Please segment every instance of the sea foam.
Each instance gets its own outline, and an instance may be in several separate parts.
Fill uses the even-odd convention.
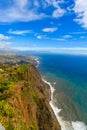
[[[36,57],[35,59],[36,63],[37,63],[36,67],[37,69],[40,63],[39,58],[39,57]]]
[[[51,94],[51,99],[49,103],[55,115],[57,120],[59,123],[61,127],[61,130],[87,130],[87,124],[86,126],[84,122],[76,121],[77,122],[71,121],[65,121],[62,119],[63,118],[59,116],[59,111],[60,113],[61,109],[58,109],[58,108],[54,103],[53,95],[55,91],[54,87],[52,86],[50,82],[49,82],[44,79],[43,80],[44,82],[50,86]]]

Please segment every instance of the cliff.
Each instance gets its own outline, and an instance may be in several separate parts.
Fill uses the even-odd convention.
[[[49,105],[50,95],[50,91],[49,86],[42,81],[41,77],[38,72],[36,68],[32,65],[20,65],[14,66],[4,65],[0,67],[0,123],[4,126],[6,130],[60,130],[60,127],[57,121],[56,120],[52,110],[50,106]]]

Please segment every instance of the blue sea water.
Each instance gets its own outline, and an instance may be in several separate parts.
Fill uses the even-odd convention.
[[[87,130],[87,55],[72,55],[56,54],[36,53],[32,53],[31,55],[33,55],[39,57],[40,64],[38,67],[38,69],[42,76],[49,82],[50,82],[55,89],[54,98],[55,105],[61,110],[60,114],[59,112],[60,118],[61,116],[64,121],[64,128],[61,130]],[[73,123],[72,122],[76,123],[74,125],[76,127],[71,127],[73,126]],[[78,120],[79,122],[79,123],[77,122]],[[84,121],[85,125],[83,123]],[[30,55],[30,54],[26,54],[29,55]],[[65,122],[66,121],[68,122]]]
[[[66,107],[66,106],[72,109],[71,111],[72,115],[71,113],[72,118],[68,118],[69,114],[65,115],[65,118],[73,120],[80,120],[81,122],[81,119],[87,123],[87,118],[85,117],[87,114],[87,56],[85,55],[72,55],[48,54],[38,54],[40,61],[40,63],[39,68],[38,68],[42,75],[44,75],[47,80],[52,83],[54,87],[59,95],[63,95],[62,98],[58,97],[59,98],[62,100],[58,102],[60,102],[65,101],[65,105],[64,103],[58,106],[62,107]],[[74,112],[78,111],[78,115]],[[74,116],[73,117],[73,112],[76,115]],[[53,83],[56,82],[55,86]],[[71,102],[71,104],[70,104],[70,100]],[[73,106],[72,104],[75,104]],[[67,100],[64,99],[66,98]],[[79,108],[80,110],[77,109]],[[64,110],[66,111],[65,108]],[[83,113],[83,118],[82,116]],[[76,116],[78,117],[75,117]]]

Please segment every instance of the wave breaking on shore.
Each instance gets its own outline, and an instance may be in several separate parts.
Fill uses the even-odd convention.
[[[43,80],[44,82],[50,86],[51,94],[51,99],[49,103],[55,115],[57,120],[59,123],[61,127],[61,130],[87,130],[87,125],[84,124],[86,123],[79,121],[66,121],[62,119],[63,118],[59,116],[59,114],[61,110],[62,109],[58,109],[58,108],[54,103],[54,95],[53,97],[55,90],[53,86],[52,86],[50,82],[49,82],[44,79]]]

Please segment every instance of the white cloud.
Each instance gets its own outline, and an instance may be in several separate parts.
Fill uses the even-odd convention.
[[[56,10],[55,9],[52,16],[55,18],[58,18],[64,15],[66,11],[65,10],[60,8],[59,6]]]
[[[41,35],[37,34],[35,35],[37,39],[46,39],[59,41],[65,41],[73,36],[70,35],[66,35],[59,37],[54,38],[53,36],[53,38],[51,37],[45,36],[47,35]],[[49,29],[45,28],[47,29],[42,31],[49,32]]]
[[[73,37],[70,35],[64,35],[63,38],[66,39]]]
[[[64,15],[65,11],[65,10],[60,7],[60,3],[61,4],[65,1],[61,0],[57,0],[59,1],[53,0],[43,0],[45,1],[41,0],[40,1],[38,0],[32,0],[34,1],[30,0],[32,1],[28,0],[10,0],[6,1],[4,0],[4,2],[2,1],[0,5],[0,17],[0,22],[16,22],[21,21],[25,22],[29,21],[36,20],[48,17],[52,17],[57,18]],[[48,8],[50,6],[54,8],[54,10],[50,10],[50,14],[49,16],[48,12],[45,12],[44,14],[44,8]],[[3,7],[1,5],[4,3],[7,6]]]
[[[24,22],[35,20],[40,19],[46,16],[45,15],[43,12],[40,13],[39,14],[35,5],[34,6],[32,1],[32,3],[28,0],[13,0],[7,3],[11,3],[11,5],[10,5],[5,8],[0,8],[0,22],[9,22],[22,21],[26,21]]]
[[[38,34],[37,39],[42,39],[43,38],[40,34],[39,36]]]
[[[65,41],[65,39],[63,38],[54,38],[53,40],[61,41]]]
[[[60,48],[56,47],[57,48],[53,47],[48,47],[44,48],[38,47],[17,47],[12,49],[21,50],[30,50],[40,52],[40,51],[43,52],[41,51],[46,52],[58,53],[65,54],[72,54],[70,55],[74,54],[77,55],[82,54],[87,55],[87,48],[73,47],[72,48],[64,47]]]
[[[43,28],[42,31],[45,32],[50,32],[51,33],[57,31],[58,28],[56,27],[52,28]]]
[[[36,38],[39,39],[50,39],[45,35],[36,35]]]
[[[0,41],[3,40],[9,40],[11,37],[3,35],[4,34],[0,34]]]
[[[81,39],[87,39],[87,36],[80,36]]]
[[[59,5],[64,3],[64,0],[46,0],[46,1],[48,4],[49,5],[53,6],[55,8],[53,12],[52,13],[52,17],[54,18],[58,18],[62,16],[66,13],[66,10],[60,7]]]
[[[85,31],[80,31],[82,32],[79,31],[77,32],[71,32],[71,34],[86,34],[87,32]]]
[[[64,2],[64,0],[45,0],[45,1],[47,5],[48,6],[52,5],[53,6],[56,8],[60,7],[59,6],[59,4],[63,4]]]
[[[40,6],[38,0],[34,0],[34,4],[37,8],[38,7]]]
[[[34,12],[36,11],[32,10],[28,11],[28,10],[21,11],[18,9],[14,8],[10,8],[5,11],[6,10],[0,10],[1,13],[0,18],[0,22],[10,22],[23,21],[25,22],[30,21],[41,19],[45,17],[45,14],[42,13],[38,14]]]
[[[83,28],[87,29],[87,0],[75,0],[74,12],[75,12],[77,16],[76,19],[73,20],[80,24],[83,26],[81,27],[85,27]]]
[[[10,45],[12,44],[12,42],[8,42],[2,41],[0,43],[0,48],[5,48]]]
[[[65,35],[63,36],[62,36],[58,38],[52,38],[53,40],[62,41],[66,41],[66,39],[68,39],[72,37],[71,35]]]
[[[76,47],[68,48],[64,48],[66,47],[62,48],[58,48],[58,49],[63,50],[87,50],[87,48]]]
[[[21,9],[27,8],[26,7],[28,4],[28,0],[14,0],[15,7],[16,6],[17,6]]]
[[[30,31],[32,30],[9,30],[8,33],[13,34],[20,35],[24,35],[32,32]]]
[[[0,48],[5,48],[11,44],[13,43],[11,42],[7,41],[12,38],[9,36],[5,36],[4,34],[0,34]]]

